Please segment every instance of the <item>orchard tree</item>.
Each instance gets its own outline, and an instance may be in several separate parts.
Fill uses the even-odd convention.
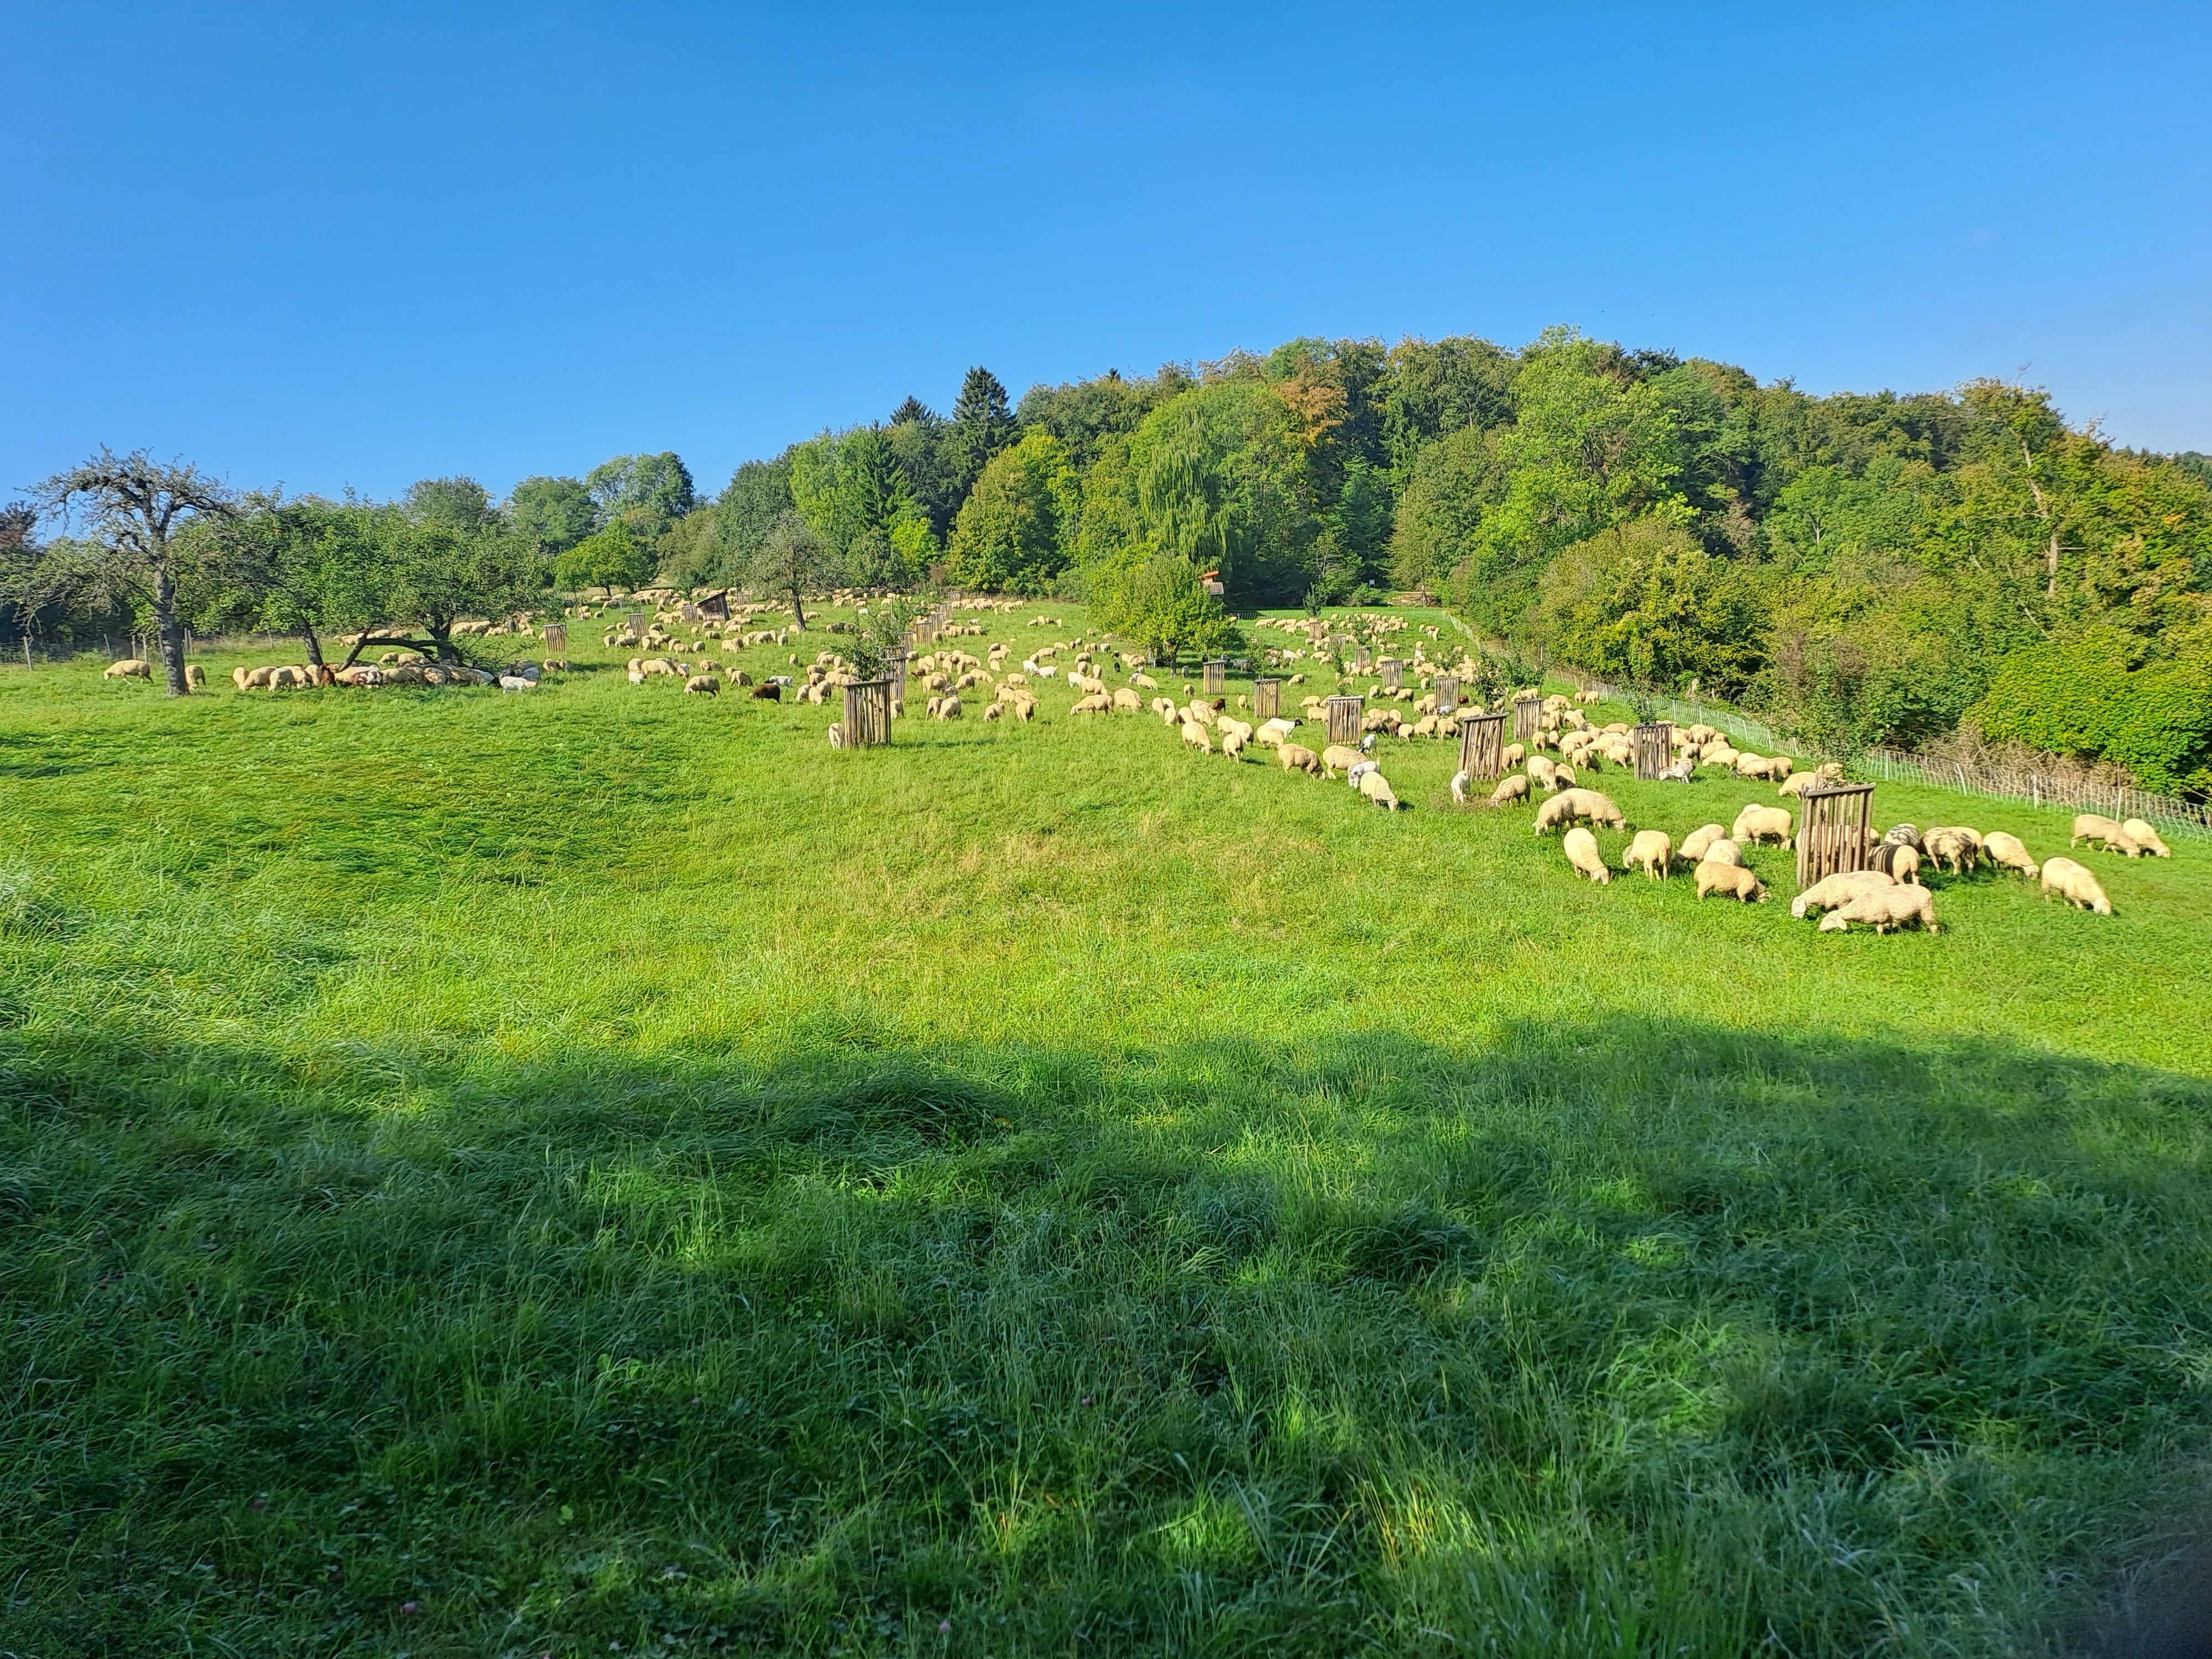
[[[326,633],[382,619],[375,614],[375,575],[379,563],[374,509],[363,502],[275,495],[246,496],[244,513],[216,528],[213,577],[251,607],[254,622],[271,631],[300,635],[309,665],[323,667],[322,636]]]
[[[828,542],[796,512],[787,512],[778,518],[763,538],[749,571],[752,586],[789,601],[796,626],[804,629],[803,596],[835,585],[841,570]]]
[[[515,485],[508,506],[508,515],[516,531],[535,540],[548,555],[561,554],[593,533],[598,526],[597,507],[584,482],[572,477],[540,476],[525,479]]]
[[[64,519],[80,518],[106,577],[148,605],[155,618],[167,691],[172,697],[186,695],[185,644],[177,602],[179,571],[175,538],[195,522],[231,520],[238,512],[236,499],[228,487],[180,460],[157,464],[144,449],[118,458],[106,447],[79,467],[52,476],[37,488],[33,497],[40,511]]]

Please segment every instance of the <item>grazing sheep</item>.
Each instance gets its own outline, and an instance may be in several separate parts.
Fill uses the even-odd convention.
[[[2069,858],[2057,856],[2045,860],[2041,867],[2040,887],[2045,900],[2056,891],[2076,907],[2088,909],[2098,915],[2113,915],[2113,908],[2098,880],[2088,869]]]
[[[1312,750],[1300,744],[1284,743],[1278,748],[1278,757],[1285,771],[1300,770],[1312,775],[1322,770],[1321,759]]]
[[[720,680],[714,674],[700,674],[687,678],[684,689],[686,695],[718,696],[722,688]]]
[[[1700,901],[1712,893],[1719,893],[1747,902],[1765,902],[1768,892],[1752,871],[1740,866],[1717,862],[1708,860],[1696,866],[1696,896]]]
[[[1343,745],[1332,744],[1325,747],[1321,757],[1324,775],[1333,781],[1339,770],[1346,770],[1361,761],[1362,756],[1359,750]]]
[[[1913,847],[1899,842],[1884,842],[1873,850],[1874,868],[1890,876],[1899,884],[1917,884],[1921,855]]]
[[[1869,870],[1832,874],[1799,894],[1790,908],[1792,918],[1802,919],[1808,915],[1838,907],[1872,888],[1893,885],[1893,878],[1879,871]]]
[[[1239,762],[1247,740],[1237,731],[1227,731],[1223,733],[1220,739],[1220,750],[1224,757],[1233,762]]]
[[[1401,809],[1401,804],[1379,769],[1368,771],[1358,779],[1358,788],[1362,796],[1394,812]]]
[[[1530,756],[1525,763],[1525,772],[1533,783],[1548,792],[1556,792],[1560,787],[1558,777],[1559,769],[1556,763],[1543,754]]]
[[[1819,922],[1820,932],[1847,932],[1853,923],[1871,926],[1878,934],[1916,923],[1931,933],[1942,931],[1935,918],[1932,893],[1920,886],[1893,884],[1869,888],[1830,910]]]
[[[1527,752],[1523,745],[1516,742],[1504,746],[1501,755],[1501,764],[1506,768],[1516,768],[1522,766],[1527,757]]]
[[[1792,816],[1786,809],[1747,804],[1737,816],[1729,839],[1757,844],[1771,840],[1786,849],[1791,846]]]
[[[1181,726],[1182,739],[1204,753],[1212,753],[1212,744],[1210,734],[1204,726],[1194,722],[1185,720]]]
[[[1216,716],[1215,729],[1222,734],[1235,733],[1242,742],[1249,742],[1255,729],[1249,724],[1224,714]]]
[[[981,717],[986,722],[1003,719],[1007,705],[995,701],[984,706]]]
[[[185,665],[185,678],[188,688],[198,689],[204,687],[206,678],[204,668],[201,665],[193,664]]]
[[[265,670],[251,670],[241,666],[232,670],[232,676],[234,684],[239,690],[242,691],[255,686],[266,686]]]
[[[1954,873],[1966,874],[1974,869],[1980,850],[1982,838],[1978,831],[1964,826],[1941,826],[1932,828],[1923,835],[1922,852],[1940,868],[1948,866]]]
[[[1791,772],[1778,787],[1778,794],[1787,797],[1801,797],[1806,788],[1826,781],[1819,772]]]
[[[776,702],[781,702],[781,685],[771,678],[753,688],[750,695],[753,699]]]
[[[1604,862],[1595,836],[1588,829],[1577,826],[1567,830],[1561,843],[1569,866],[1598,884],[1609,884],[1613,873]]]
[[[2132,857],[2139,855],[2141,849],[2120,823],[2101,815],[2086,813],[2075,816],[2069,847],[2088,841],[2093,845],[2103,845],[2106,850],[2119,850]]]
[[[1744,863],[1741,849],[1736,842],[1724,836],[1708,842],[1700,857],[1699,862],[1727,864],[1742,867]]]
[[[1908,823],[1903,823],[1893,826],[1883,834],[1881,844],[1907,846],[1917,853],[1923,850],[1922,837],[1915,826]]]
[[[1688,783],[1693,780],[1694,761],[1685,756],[1657,773],[1657,781]]]
[[[1113,702],[1110,695],[1101,692],[1085,695],[1077,700],[1071,708],[1071,714],[1085,714],[1112,712]]]
[[[1170,727],[1178,726],[1182,722],[1179,711],[1171,699],[1164,696],[1153,698],[1149,706],[1151,711],[1163,720],[1164,724]]]
[[[1673,854],[1671,838],[1663,831],[1647,830],[1636,833],[1624,858],[1623,872],[1642,866],[1650,878],[1661,879],[1670,872]]]
[[[1529,779],[1523,774],[1516,772],[1508,775],[1500,781],[1490,799],[1492,805],[1501,805],[1528,798],[1530,790]]]
[[[1541,835],[1550,829],[1570,823],[1578,819],[1587,819],[1603,827],[1619,830],[1625,827],[1625,819],[1617,806],[1606,796],[1595,791],[1576,788],[1564,790],[1544,802],[1539,809],[1534,825],[1535,833]]]
[[[126,659],[112,662],[103,672],[103,679],[139,678],[151,680],[151,664],[144,659]]]
[[[1116,713],[1137,713],[1141,711],[1143,706],[1142,700],[1137,691],[1127,687],[1116,689],[1112,696],[1113,708]]]
[[[1711,844],[1728,838],[1723,827],[1717,823],[1708,823],[1692,831],[1684,839],[1680,850],[1680,856],[1683,862],[1693,864],[1702,860]]]
[[[2139,817],[2130,817],[2122,823],[2123,832],[2142,851],[2160,858],[2171,858],[2171,851],[2151,823]]]
[[[941,720],[957,720],[963,717],[963,706],[961,699],[956,695],[948,695],[940,699],[933,700],[937,705],[933,712],[933,718]]]
[[[2039,867],[2019,838],[2003,831],[1992,831],[1983,840],[1982,854],[1995,868],[2015,870],[2033,880],[2039,876]]]

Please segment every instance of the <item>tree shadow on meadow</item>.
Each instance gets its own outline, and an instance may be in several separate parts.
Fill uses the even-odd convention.
[[[19,1633],[123,1647],[192,1632],[278,1651],[291,1625],[373,1644],[405,1626],[418,1652],[659,1643],[665,1650],[921,1651],[943,1619],[996,1651],[1670,1651],[1858,1652],[2053,1641],[2160,1542],[2167,1480],[2202,1442],[2205,1289],[2212,1283],[2204,1080],[1990,1044],[1901,1046],[1644,1018],[1528,1024],[1474,1053],[1377,1031],[1298,1046],[1237,1036],[1160,1051],[931,1048],[832,1002],[736,1055],[600,1050],[519,1064],[485,1048],[282,1057],[21,1025],[0,1030],[0,1209],[9,1368],[15,1383],[0,1480]]]

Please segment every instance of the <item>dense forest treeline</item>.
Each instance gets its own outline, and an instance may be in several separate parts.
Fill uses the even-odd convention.
[[[256,501],[218,540],[263,539],[254,580],[210,557],[187,596],[199,625],[326,623],[391,606],[395,571],[472,552],[481,580],[450,592],[453,604],[556,586],[918,584],[1091,600],[1124,629],[1169,645],[1220,641],[1226,621],[1197,582],[1217,572],[1232,608],[1375,602],[1391,592],[1429,592],[1517,652],[1662,689],[1689,684],[1765,708],[1827,747],[1921,743],[1968,722],[1992,738],[2119,763],[2151,788],[2212,790],[2212,461],[2129,452],[2063,420],[2041,390],[1983,381],[1945,393],[1814,396],[1723,363],[1622,348],[1558,329],[1517,351],[1478,339],[1300,341],[1196,367],[1033,387],[1016,404],[987,370],[971,369],[948,416],[909,398],[884,420],[818,434],[743,466],[708,500],[673,453],[618,458],[584,478],[532,477],[499,504],[467,479],[426,480],[398,503]],[[97,561],[20,516],[2,530],[15,624],[61,630],[121,597],[96,580]],[[269,580],[313,544],[312,570]]]

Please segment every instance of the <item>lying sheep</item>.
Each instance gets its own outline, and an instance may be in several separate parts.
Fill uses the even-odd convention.
[[[1933,896],[1925,887],[1891,884],[1869,888],[1834,908],[1820,919],[1820,932],[1847,932],[1853,924],[1872,926],[1877,933],[1916,924],[1931,933],[1942,931],[1935,918]]]
[[[150,680],[152,670],[150,662],[135,658],[117,660],[108,665],[103,672],[103,679],[137,678]]]
[[[1604,862],[1595,836],[1588,830],[1578,825],[1567,830],[1562,842],[1563,851],[1570,866],[1589,879],[1600,884],[1609,884],[1613,873]]]
[[[1752,871],[1737,865],[1716,862],[1709,859],[1698,864],[1695,872],[1696,896],[1700,900],[1715,892],[1748,902],[1765,901],[1768,892]]]
[[[1802,920],[1807,915],[1837,908],[1871,889],[1895,884],[1891,877],[1875,869],[1832,874],[1800,893],[1790,904],[1791,917]]]
[[[1494,805],[1502,805],[1513,801],[1527,799],[1530,792],[1529,779],[1523,774],[1516,772],[1507,775],[1500,781],[1489,799]]]
[[[2019,838],[2003,831],[1992,831],[1984,839],[1981,850],[1984,857],[1996,868],[2017,871],[2033,880],[2039,876],[2039,867]]]
[[[2131,817],[2123,822],[2122,831],[2142,851],[2160,858],[2171,858],[2171,851],[2151,823],[2138,817]]]
[[[1713,843],[1727,838],[1727,833],[1723,827],[1717,823],[1707,823],[1691,832],[1684,840],[1680,849],[1680,856],[1684,862],[1694,864],[1705,857],[1707,848]]]
[[[1321,759],[1311,749],[1297,744],[1283,743],[1279,746],[1278,755],[1280,764],[1286,772],[1296,770],[1316,775],[1323,770]]]
[[[1540,836],[1550,829],[1583,819],[1614,830],[1625,828],[1625,819],[1618,808],[1608,798],[1595,791],[1576,788],[1564,790],[1543,803],[1537,812],[1534,829]]]
[[[2142,849],[2120,823],[2101,815],[2084,813],[2075,817],[2069,848],[2087,841],[2093,845],[2102,845],[2106,850],[2124,852],[2130,857],[2138,856]]]
[[[2114,915],[2113,908],[2100,883],[2088,869],[2069,858],[2060,856],[2046,860],[2042,865],[2040,884],[2042,893],[2046,901],[2055,891],[2075,906],[2104,915]]]
[[[1650,878],[1660,879],[1670,873],[1673,854],[1671,838],[1663,831],[1647,830],[1636,833],[1624,857],[1623,872],[1642,866]]]
[[[1771,840],[1785,849],[1791,846],[1792,816],[1786,809],[1747,804],[1738,815],[1730,833],[1730,839],[1759,844]]]

